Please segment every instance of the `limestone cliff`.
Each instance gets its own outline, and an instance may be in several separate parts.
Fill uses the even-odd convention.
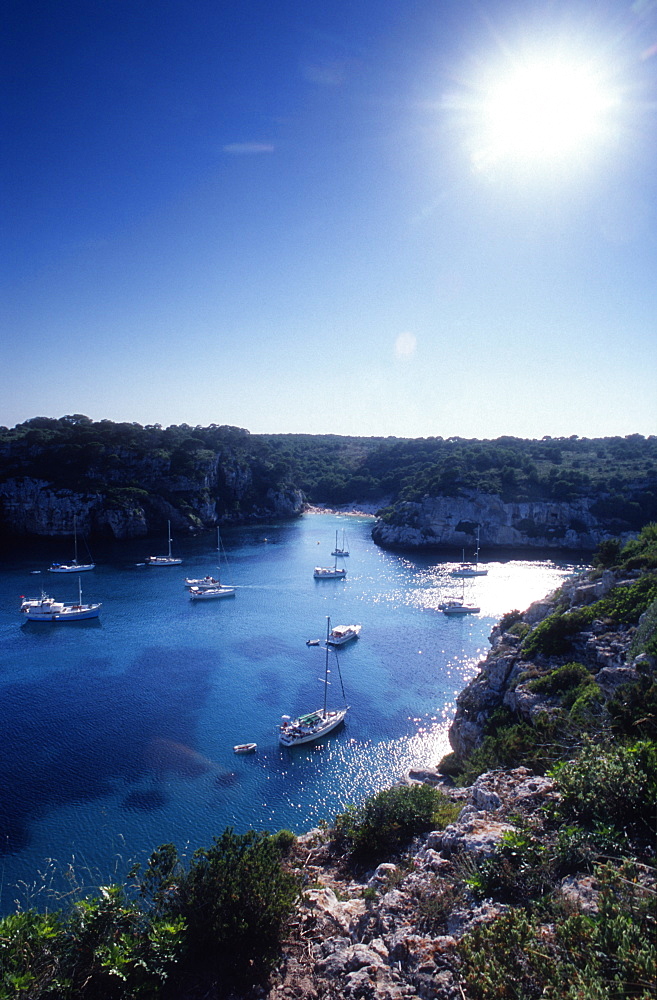
[[[378,518],[372,532],[373,540],[382,547],[418,549],[445,548],[466,549],[469,557],[474,547],[475,529],[479,528],[481,552],[487,554],[496,549],[563,549],[577,551],[592,551],[605,539],[619,536],[612,523],[606,523],[590,511],[596,498],[584,498],[569,502],[547,501],[504,502],[498,495],[470,493],[460,497],[426,497],[420,502],[402,502]]]

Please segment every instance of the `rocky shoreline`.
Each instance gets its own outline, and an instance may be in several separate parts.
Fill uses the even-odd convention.
[[[477,864],[493,857],[510,832],[530,829],[539,842],[546,828],[546,809],[560,799],[553,779],[520,766],[483,772],[468,787],[456,787],[442,764],[408,773],[401,783],[432,785],[460,807],[457,820],[446,827],[415,838],[405,851],[366,871],[356,871],[340,856],[329,830],[315,829],[298,839],[292,863],[307,885],[285,946],[283,960],[269,988],[253,994],[263,1000],[332,1000],[338,998],[466,1000],[458,943],[477,926],[488,924],[510,909],[507,903],[477,897],[468,886],[467,874]],[[555,710],[557,700],[553,695],[534,693],[525,677],[545,676],[564,662],[564,656],[522,658],[518,633],[535,628],[558,609],[572,610],[588,606],[616,588],[631,587],[638,575],[607,571],[592,579],[590,573],[566,582],[559,590],[514,616],[514,633],[496,626],[490,638],[491,647],[476,676],[459,695],[449,738],[456,755],[463,758],[480,745],[490,714],[503,706],[528,723]],[[594,621],[573,638],[578,660],[588,668],[603,702],[611,698],[621,685],[637,678],[639,669],[656,671],[655,657],[627,655],[637,626],[611,626],[607,620]],[[598,912],[599,885],[585,865],[551,885],[551,900],[559,900],[569,912],[594,915]],[[642,882],[654,892],[654,875],[646,868]]]
[[[378,516],[372,532],[373,541],[385,548],[419,549],[464,548],[469,552],[475,545],[475,531],[479,531],[479,543],[484,554],[503,549],[593,551],[608,538],[619,537],[625,541],[636,533],[619,531],[619,526],[595,514],[596,497],[584,497],[574,501],[538,501],[506,502],[498,495],[464,491],[463,497],[429,496],[418,502],[410,501],[398,503]]]

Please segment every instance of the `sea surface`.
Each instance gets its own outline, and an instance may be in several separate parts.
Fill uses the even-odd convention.
[[[184,558],[182,567],[148,567],[142,563],[148,554],[166,554],[166,541],[108,543],[94,550],[96,570],[82,574],[83,600],[103,602],[99,619],[61,624],[24,622],[19,612],[20,595],[38,597],[42,589],[63,601],[77,599],[78,576],[48,574],[50,561],[71,559],[68,539],[41,540],[11,554],[0,571],[0,894],[0,913],[22,906],[50,907],[59,895],[123,878],[133,862],[144,860],[157,845],[173,841],[186,857],[226,828],[305,831],[398,779],[411,767],[433,765],[448,751],[447,730],[456,698],[489,648],[488,636],[501,614],[543,597],[584,565],[549,559],[485,561],[489,575],[464,581],[449,576],[461,553],[450,563],[429,554],[404,555],[381,550],[371,541],[371,517],[312,513],[294,521],[223,530],[222,582],[236,586],[235,598],[191,603],[183,578],[217,572],[215,537],[173,538],[173,553]],[[319,743],[286,750],[277,744],[277,727],[283,714],[296,715],[322,706],[325,650],[305,641],[324,637],[328,615],[334,625],[362,623],[362,637],[338,650],[339,674],[333,661],[328,705],[341,703],[340,673],[350,708],[345,726]],[[332,565],[336,531],[347,534],[347,580],[313,580],[314,565]],[[448,619],[436,607],[442,598],[459,595],[482,606],[480,615]],[[237,757],[234,744],[257,741],[257,754]]]

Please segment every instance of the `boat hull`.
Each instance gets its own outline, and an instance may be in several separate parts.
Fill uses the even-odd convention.
[[[346,570],[328,568],[316,567],[313,574],[315,579],[344,579],[346,576]]]
[[[64,622],[86,620],[98,617],[101,604],[75,606],[55,605],[48,607],[29,606],[20,608],[27,620],[33,622]]]
[[[76,573],[88,571],[95,569],[95,563],[87,564],[74,564],[54,564],[49,567],[49,572],[54,573]]]
[[[216,588],[212,588],[200,589],[190,588],[189,594],[190,600],[195,601],[213,600],[222,598],[235,596],[235,589],[228,587],[220,587]]]
[[[182,564],[182,559],[173,557],[161,557],[153,556],[146,559],[146,565],[151,566],[161,567],[178,565]]]

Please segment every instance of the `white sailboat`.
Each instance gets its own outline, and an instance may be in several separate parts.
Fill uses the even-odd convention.
[[[480,612],[480,607],[465,602],[465,585],[463,581],[462,595],[461,599],[448,599],[442,602],[438,605],[439,609],[447,616],[460,616],[468,614],[476,614]]]
[[[479,534],[480,530],[477,526],[476,533],[476,540],[475,563],[463,561],[460,566],[451,573],[452,576],[466,578],[487,575],[488,570],[479,567]]]
[[[170,520],[168,520],[168,556],[148,556],[145,561],[148,566],[165,566],[180,565],[182,562],[182,558],[172,557],[172,540],[171,535]]]
[[[349,708],[347,704],[336,654],[335,654],[344,702],[344,706],[339,709],[327,710],[327,694],[329,683],[329,659],[330,647],[328,641],[331,629],[330,622],[330,617],[327,617],[327,640],[325,644],[326,657],[325,663],[323,708],[292,719],[288,716],[283,716],[279,731],[279,741],[282,746],[291,747],[316,741],[329,733],[342,724]]]
[[[74,557],[72,563],[54,563],[49,567],[49,571],[53,573],[70,573],[88,571],[95,569],[95,562],[83,563],[78,563],[78,556],[77,527],[77,519],[74,514],[73,521],[74,545]]]
[[[85,604],[82,600],[81,578],[78,579],[78,602],[60,602],[42,592],[41,597],[37,599],[27,599],[23,597],[20,610],[26,616],[27,620],[37,622],[63,622],[89,619],[98,617],[101,603]]]
[[[346,540],[346,533],[343,528],[342,537],[342,542],[341,546],[338,546],[337,539],[337,531],[336,534],[336,544],[334,549],[331,555],[338,557],[342,557],[349,556],[349,551]]]
[[[333,554],[335,558],[334,559],[334,567],[323,567],[315,566],[313,575],[315,579],[342,579],[346,578],[346,569],[337,567],[338,532],[336,530],[336,542]]]
[[[230,586],[222,585],[219,575],[216,577],[206,576],[205,578],[197,579],[186,578],[184,585],[188,587],[190,600],[196,601],[201,600],[212,600],[235,595],[235,588]],[[217,565],[220,566],[221,552],[220,530],[217,526]]]

